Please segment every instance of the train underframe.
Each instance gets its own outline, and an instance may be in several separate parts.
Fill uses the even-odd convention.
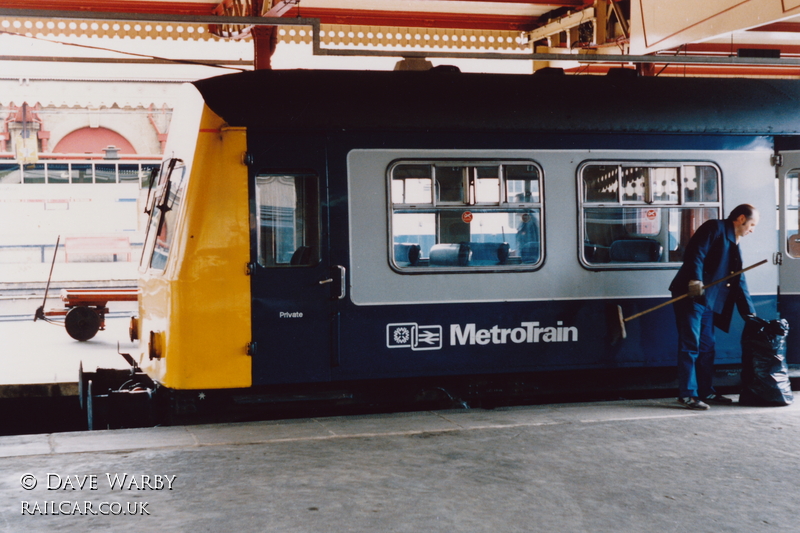
[[[176,390],[158,384],[137,367],[126,369],[98,369],[94,372],[80,372],[79,397],[90,430],[278,419],[426,410],[482,408],[487,409],[531,404],[665,397],[677,393],[676,369],[672,367],[647,367],[616,369],[583,369],[504,374],[422,377],[318,383],[270,385],[233,389]],[[715,384],[721,393],[738,393],[741,367],[737,365],[721,365],[716,368]]]

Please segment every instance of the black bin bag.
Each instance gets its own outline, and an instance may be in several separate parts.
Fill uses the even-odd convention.
[[[747,316],[741,342],[742,348],[742,389],[739,401],[741,405],[758,406],[784,406],[793,403],[793,397],[786,359],[786,339],[789,329],[788,322],[784,319],[770,321],[754,316]]]

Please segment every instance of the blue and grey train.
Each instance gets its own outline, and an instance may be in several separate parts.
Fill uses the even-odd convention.
[[[704,220],[723,217],[738,203],[752,203],[761,210],[761,224],[742,244],[745,265],[767,258],[769,263],[746,274],[759,316],[792,318],[800,312],[800,240],[797,236],[800,147],[800,82],[793,80],[719,79],[637,77],[624,70],[605,76],[568,76],[550,69],[527,75],[486,75],[436,69],[423,72],[260,71],[220,76],[190,84],[174,118],[165,160],[147,201],[150,221],[140,266],[140,308],[130,330],[140,349],[129,357],[135,379],[102,371],[82,373],[81,395],[93,426],[106,426],[118,404],[152,405],[175,414],[201,412],[211,405],[279,405],[304,400],[344,405],[373,395],[445,397],[473,405],[548,394],[674,386],[676,341],[673,311],[669,306],[627,323],[627,339],[611,343],[617,305],[629,316],[664,301],[688,239]],[[742,322],[738,317],[730,334],[718,334],[717,365],[735,384]],[[789,362],[800,363],[800,343],[789,338]]]

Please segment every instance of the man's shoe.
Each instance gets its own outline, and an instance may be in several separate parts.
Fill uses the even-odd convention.
[[[733,400],[727,397],[715,393],[707,396],[704,400],[707,402],[722,405],[731,405],[733,402]]]
[[[679,403],[688,409],[695,410],[707,410],[711,407],[709,405],[701,401],[697,398],[687,397],[682,398],[678,398],[678,403]]]

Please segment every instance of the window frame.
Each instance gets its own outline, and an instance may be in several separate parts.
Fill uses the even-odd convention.
[[[786,171],[778,174],[775,182],[779,229],[783,226],[785,234],[782,245],[788,257],[794,259],[800,258],[800,230],[796,229],[800,227],[800,168],[790,168]],[[784,198],[781,198],[781,181],[783,182]],[[784,212],[781,214],[781,199],[785,204]]]
[[[312,170],[283,170],[263,169],[255,173],[252,182],[253,198],[252,203],[255,220],[254,251],[254,263],[261,269],[269,270],[280,269],[314,268],[322,262],[323,249],[322,218],[323,220],[321,191],[320,187],[321,179],[318,173]],[[259,201],[259,178],[284,178],[291,177],[296,189],[298,181],[303,181],[303,243],[300,247],[311,247],[312,251],[307,259],[303,258],[301,263],[292,264],[291,260],[287,263],[264,264],[262,253],[261,218],[261,205]],[[316,243],[305,244],[311,236]],[[300,248],[294,249],[294,253],[298,252]],[[291,227],[296,231],[296,226]]]
[[[148,218],[139,266],[140,273],[150,270],[164,272],[167,267],[178,222],[177,214],[184,202],[188,180],[187,165],[181,158],[170,158],[162,163],[159,169],[158,178],[149,188],[145,208]],[[167,239],[163,245],[159,245],[158,240],[167,222],[168,211],[171,218],[169,222],[173,227],[167,227]],[[163,258],[163,264],[159,265],[154,264],[155,257],[158,252]]]
[[[545,171],[541,164],[532,159],[487,158],[404,158],[391,161],[386,169],[387,199],[387,247],[388,263],[391,269],[399,274],[414,275],[457,273],[494,273],[527,272],[539,270],[545,262],[545,208],[544,191]],[[436,218],[434,240],[439,241],[438,213],[463,213],[467,211],[476,214],[497,214],[508,215],[516,213],[520,216],[532,212],[538,212],[538,258],[532,263],[514,262],[509,264],[450,266],[409,266],[398,264],[395,255],[395,245],[404,243],[395,243],[394,220],[396,214],[417,213],[432,213]],[[431,166],[431,191],[430,202],[394,203],[393,198],[394,170],[403,165]],[[538,187],[538,201],[508,202],[508,181],[504,166],[534,166],[537,173],[535,180]],[[436,166],[469,167],[469,171],[474,177],[474,187],[470,187],[466,171],[462,192],[463,202],[437,201]],[[477,168],[497,167],[499,201],[479,201],[477,190],[480,176]],[[519,228],[515,228],[504,242],[512,243]],[[517,178],[510,181],[523,181]],[[454,243],[435,243],[440,244],[458,244]]]
[[[646,208],[657,209],[663,213],[671,209],[716,209],[717,219],[721,219],[723,215],[723,174],[719,164],[709,160],[695,160],[681,159],[677,160],[629,159],[595,160],[583,160],[578,166],[576,174],[577,188],[578,234],[578,256],[580,264],[588,270],[596,271],[605,270],[653,270],[678,269],[683,261],[669,261],[669,254],[666,261],[652,262],[590,262],[585,256],[586,234],[586,209],[627,209]],[[678,168],[677,183],[677,201],[647,201],[647,193],[645,201],[625,201],[622,196],[622,174],[618,175],[616,202],[587,202],[584,172],[590,166],[610,166],[642,168]],[[717,198],[715,202],[685,200],[684,167],[712,167],[716,173],[716,184]]]

